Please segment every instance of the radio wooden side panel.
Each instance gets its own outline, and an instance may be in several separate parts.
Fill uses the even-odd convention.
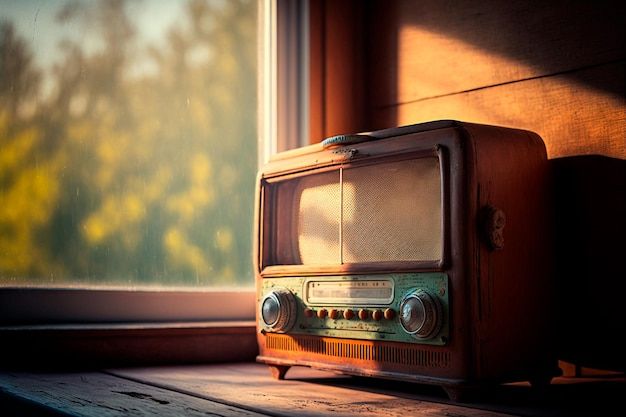
[[[476,303],[473,310],[477,373],[480,379],[514,379],[534,374],[533,378],[554,374],[556,370],[556,355],[554,351],[554,277],[551,257],[553,240],[551,222],[553,218],[547,157],[544,145],[540,137],[532,132],[479,125],[467,124],[465,128],[474,145],[471,152],[475,179],[471,181],[470,200],[477,232],[471,238],[473,298]],[[494,209],[504,214],[501,247],[494,248],[488,235],[493,229]]]

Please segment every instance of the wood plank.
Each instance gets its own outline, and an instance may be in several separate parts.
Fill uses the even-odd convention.
[[[235,364],[229,365],[132,369],[112,370],[112,374],[186,393],[190,393],[228,404],[239,404],[247,408],[274,415],[289,416],[401,416],[405,415],[424,416],[493,417],[507,415],[502,413],[442,403],[445,399],[443,395],[432,397],[413,395],[407,397],[389,392],[384,393],[361,389],[349,385],[353,378],[301,367],[294,367],[289,370],[286,380],[279,381],[272,378],[267,367],[259,364]]]
[[[187,363],[253,360],[258,352],[255,322],[206,322],[200,323],[108,324],[67,325],[11,326],[0,327],[0,367],[38,367],[51,368],[70,367],[119,366],[130,364],[151,365],[169,363]]]
[[[369,60],[372,70],[371,80],[372,100],[375,105],[390,105],[533,77],[543,76],[624,59],[626,51],[623,24],[626,18],[624,2],[600,0],[592,2],[573,2],[565,0],[542,2],[486,0],[480,1],[427,0],[423,1],[405,0],[392,1],[376,0],[372,6],[370,28],[376,34],[370,47]]]
[[[309,143],[317,143],[325,137],[325,110],[325,64],[324,57],[326,52],[325,47],[325,1],[321,0],[310,0],[309,3]]]
[[[446,397],[434,387],[370,378],[354,378],[301,367],[292,367],[283,381],[271,379],[269,370],[263,364],[242,364],[184,367],[112,370],[114,374],[147,383],[227,403],[243,405],[250,409],[257,409],[271,415],[288,416],[406,416],[491,416],[513,415],[524,416],[579,417],[591,415],[622,415],[626,409],[621,397],[625,384],[624,373],[598,378],[555,378],[551,386],[542,391],[533,390],[527,383],[519,383],[494,386],[478,394],[471,404],[450,404]]]
[[[432,99],[376,109],[375,114],[375,128],[389,127],[440,119],[454,119],[472,122],[499,125],[527,129],[536,132],[543,138],[550,158],[577,155],[595,154],[624,159],[626,155],[626,105],[624,99],[626,92],[624,76],[626,64],[623,62],[577,72],[575,78],[565,75],[536,79]],[[605,89],[594,89],[593,84],[604,82]]]
[[[369,123],[367,119],[367,92],[365,88],[366,73],[365,56],[365,40],[369,33],[368,28],[364,28],[366,3],[359,0],[346,0],[339,2],[331,0],[312,0],[310,4],[310,40],[309,123],[310,143],[316,143],[327,137],[339,134],[367,130]]]
[[[253,417],[262,416],[262,414],[196,397],[150,386],[110,375],[99,373],[61,374],[0,373],[0,389],[5,395],[4,402],[7,394],[23,401],[41,405],[43,411],[47,410],[74,416],[137,416],[152,415],[175,416],[208,416],[206,415]]]
[[[367,130],[368,122],[366,115],[365,66],[365,59],[364,38],[368,31],[363,26],[363,3],[359,0],[346,0],[339,2],[332,0],[325,0],[324,53],[324,97],[323,138],[312,137],[310,142],[314,143],[325,137],[346,133]]]

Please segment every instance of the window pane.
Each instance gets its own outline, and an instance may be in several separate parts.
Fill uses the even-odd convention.
[[[0,0],[0,285],[45,284],[214,286],[252,285],[251,249],[256,148],[256,2],[252,0],[204,1],[60,1]]]

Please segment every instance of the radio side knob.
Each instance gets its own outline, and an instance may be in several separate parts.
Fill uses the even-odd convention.
[[[400,321],[401,325],[406,332],[420,339],[429,339],[435,336],[440,330],[442,321],[442,308],[439,299],[435,296],[424,290],[417,290],[404,297],[400,305]]]
[[[296,320],[296,300],[294,295],[287,289],[277,289],[266,295],[261,304],[261,318],[265,325],[272,330],[278,332],[284,332],[289,330],[294,324]]]

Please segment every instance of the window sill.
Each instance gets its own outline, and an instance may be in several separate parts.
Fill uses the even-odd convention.
[[[254,320],[255,314],[255,292],[253,288],[231,289],[208,288],[189,288],[185,289],[161,288],[53,287],[12,287],[0,286],[0,326],[13,325],[83,323],[155,323]]]
[[[0,368],[36,369],[92,369],[108,366],[205,363],[251,361],[257,355],[257,346],[255,325],[254,321],[221,321],[219,322],[185,322],[133,324],[63,324],[4,326],[0,328]]]

